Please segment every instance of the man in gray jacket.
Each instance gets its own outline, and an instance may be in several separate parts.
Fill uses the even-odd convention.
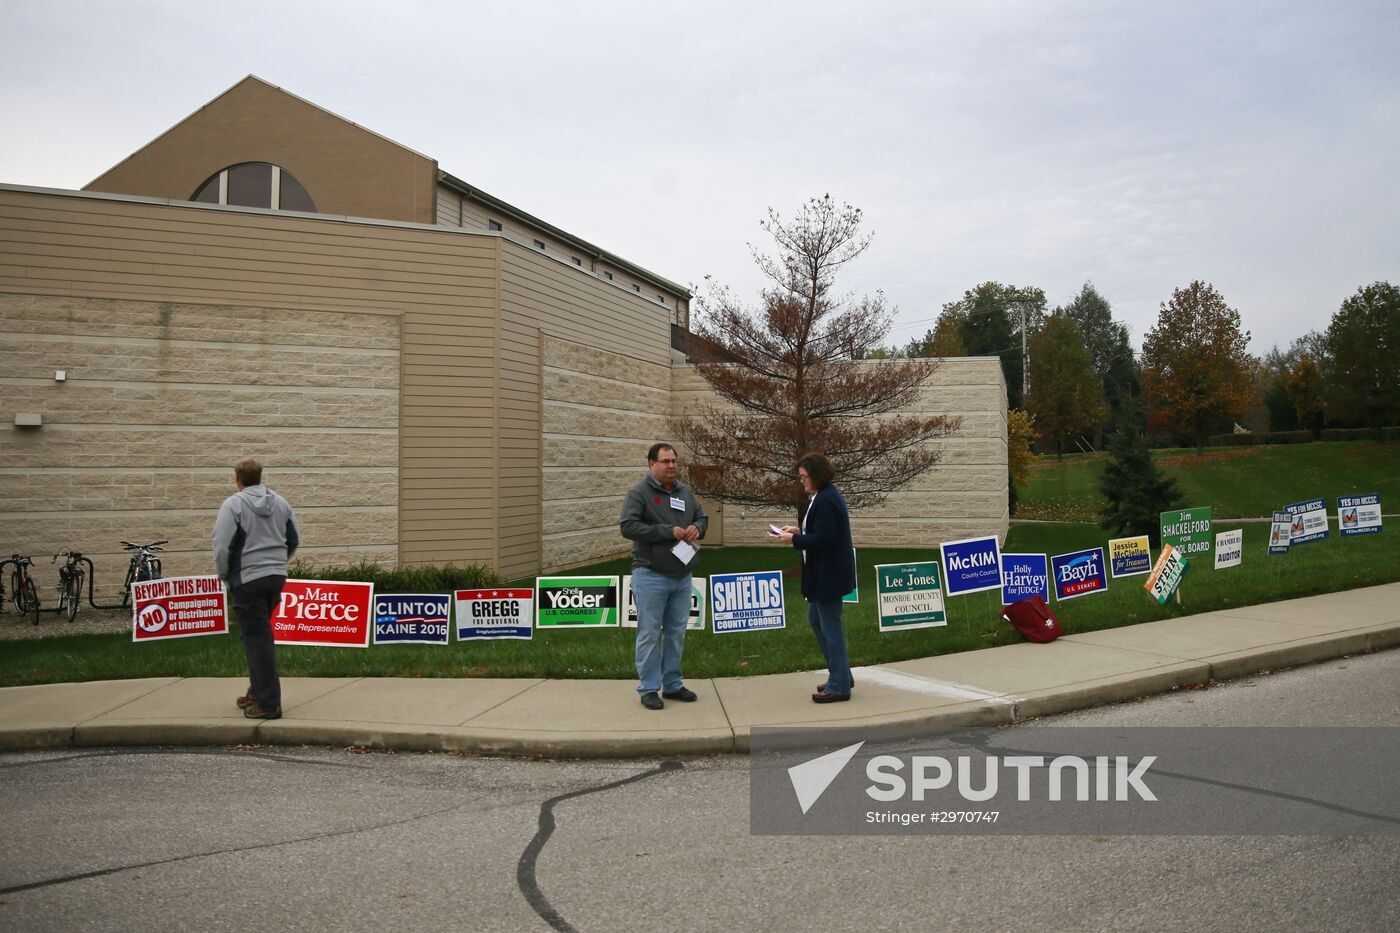
[[[255,459],[245,458],[234,465],[234,479],[238,492],[228,497],[220,507],[213,533],[214,560],[218,576],[226,582],[230,601],[237,619],[249,669],[250,689],[236,701],[248,719],[281,719],[280,681],[276,665],[271,617],[278,604],[288,572],[287,562],[299,545],[299,536],[291,506],[282,497],[262,484],[262,467]]]
[[[684,686],[681,669],[685,629],[689,619],[692,585],[691,571],[698,563],[698,543],[708,528],[708,518],[689,488],[678,480],[677,453],[671,445],[657,442],[648,452],[649,473],[631,488],[624,499],[620,521],[621,534],[632,542],[632,586],[638,619],[635,660],[640,682],[637,689],[643,706],[653,711],[664,708],[663,698],[693,703],[698,696]]]

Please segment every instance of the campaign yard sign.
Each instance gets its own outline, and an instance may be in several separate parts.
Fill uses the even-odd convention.
[[[1038,595],[1048,604],[1051,600],[1049,581],[1048,557],[1044,554],[1010,553],[1002,552],[1001,557],[1002,579],[1002,605],[1008,605]]]
[[[842,603],[859,604],[859,587],[858,582],[853,590],[843,596]],[[853,547],[853,562],[858,570],[858,555],[856,549]]]
[[[529,588],[493,588],[483,589],[458,590],[454,592],[457,640],[506,639],[532,639],[534,608],[534,590]]]
[[[451,597],[445,594],[381,594],[374,597],[374,626],[373,639],[375,644],[425,644],[448,645],[448,627]]]
[[[553,628],[590,628],[615,627],[619,626],[617,593],[619,578],[615,576],[594,577],[574,576],[538,577],[536,583],[536,627],[540,629]]]
[[[1282,510],[1290,515],[1292,520],[1290,530],[1290,547],[1325,539],[1329,536],[1326,502],[1323,497],[1284,506]]]
[[[747,573],[715,574],[710,577],[710,598],[712,629],[716,634],[723,633],[783,629],[786,622],[782,573],[776,570]]]
[[[940,564],[935,561],[906,564],[875,565],[877,605],[880,632],[907,630],[947,625],[940,575]]]
[[[1099,547],[1058,555],[1051,558],[1056,597],[1059,602],[1107,590],[1107,580],[1103,547]]]
[[[227,601],[223,582],[216,576],[193,576],[132,583],[133,611],[133,642],[228,633]]]
[[[1292,517],[1289,513],[1281,511],[1275,511],[1272,516],[1272,520],[1268,550],[1269,555],[1279,555],[1288,553],[1291,542],[1291,535]]]
[[[1189,563],[1184,554],[1168,544],[1164,545],[1160,555],[1144,585],[1144,590],[1161,604],[1165,604],[1179,586],[1189,567]]]
[[[1000,552],[996,535],[943,543],[940,547],[946,576],[946,591],[948,595],[959,595],[1001,588]]]
[[[1147,534],[1129,538],[1111,539],[1108,544],[1111,577],[1115,578],[1145,574],[1149,573],[1153,564],[1150,551],[1150,541]]]
[[[690,631],[704,630],[705,625],[707,598],[707,579],[703,577],[692,577],[690,611],[686,629]],[[632,575],[626,575],[621,578],[621,589],[622,603],[620,615],[622,627],[635,629],[638,624],[638,614],[631,583]]]
[[[1342,538],[1380,533],[1382,529],[1382,513],[1380,495],[1375,493],[1338,497],[1337,504],[1339,533]]]
[[[1212,543],[1212,507],[1199,507],[1191,509],[1164,512],[1160,514],[1161,538],[1164,545],[1170,545],[1176,550],[1181,551],[1187,558],[1211,553]]]
[[[285,583],[279,604],[271,619],[274,641],[278,644],[368,648],[372,623],[373,584],[365,582],[290,580]]]
[[[1219,570],[1239,566],[1242,561],[1242,541],[1243,533],[1242,528],[1218,533],[1215,538],[1214,569]]]

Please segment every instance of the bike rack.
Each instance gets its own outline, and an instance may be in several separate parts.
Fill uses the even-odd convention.
[[[83,557],[82,561],[88,565],[88,601],[91,607],[98,610],[125,609],[131,608],[131,602],[125,601],[113,604],[97,604],[94,599],[95,581],[95,569],[90,559]]]

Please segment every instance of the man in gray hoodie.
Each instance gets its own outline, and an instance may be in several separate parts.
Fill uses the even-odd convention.
[[[234,480],[238,491],[222,503],[214,526],[213,543],[216,572],[226,583],[230,601],[238,622],[250,674],[250,689],[236,701],[248,719],[281,719],[280,681],[276,665],[271,617],[278,604],[288,571],[287,563],[298,547],[299,536],[292,510],[286,500],[262,484],[262,466],[255,460],[247,457],[234,464]]]

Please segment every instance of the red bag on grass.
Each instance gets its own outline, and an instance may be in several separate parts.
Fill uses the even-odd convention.
[[[1062,634],[1062,627],[1040,595],[1018,601],[1004,608],[1000,614],[1002,618],[1011,624],[1022,637],[1031,642],[1046,643],[1054,640]]]

